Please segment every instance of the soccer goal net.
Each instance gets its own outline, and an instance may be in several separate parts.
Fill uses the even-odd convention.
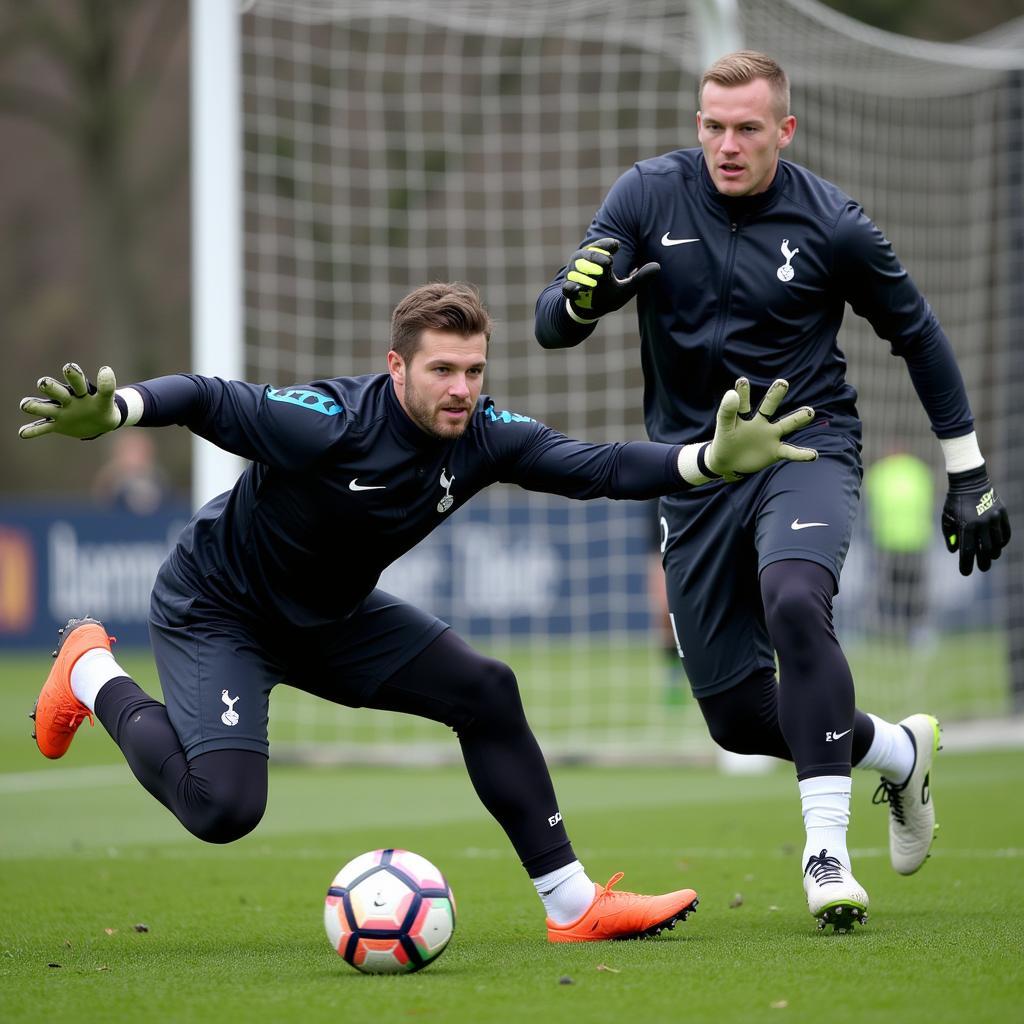
[[[501,409],[534,417],[574,436],[597,441],[642,438],[642,385],[634,310],[614,315],[579,349],[547,353],[533,339],[533,300],[576,244],[608,186],[637,159],[696,144],[694,116],[702,50],[696,0],[529,0],[509,5],[480,0],[255,0],[242,13],[246,364],[248,379],[280,384],[384,370],[390,310],[407,291],[431,279],[477,283],[498,325],[490,348],[486,387]],[[789,154],[863,201],[932,302],[957,350],[992,473],[1006,496],[1021,494],[1020,392],[1021,264],[1021,63],[1012,50],[917,43],[865,29],[807,0],[740,0],[742,43],[776,55],[791,74],[798,133]],[[387,572],[380,585],[441,615],[478,647],[510,662],[519,678],[528,714],[546,750],[554,756],[701,757],[711,750],[660,610],[655,507],[625,502],[574,502],[493,487]],[[937,520],[945,484],[939,452],[901,362],[850,312],[841,338],[865,421],[865,466],[896,450],[919,461],[930,528],[908,557],[895,557],[862,515],[837,604],[839,624],[857,680],[860,706],[893,717],[924,709],[957,719],[1004,714],[1011,705],[1012,648],[1021,646],[1020,594],[1007,583],[1012,566],[964,580],[940,547]],[[330,706],[278,690],[273,701],[274,745],[388,758],[457,752],[450,735],[432,724]]]

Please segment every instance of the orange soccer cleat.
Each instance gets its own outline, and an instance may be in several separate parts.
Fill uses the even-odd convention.
[[[35,721],[34,737],[41,752],[48,758],[55,759],[62,757],[67,750],[81,722],[87,717],[93,724],[93,716],[90,710],[75,697],[71,685],[71,670],[80,657],[91,649],[102,648],[110,651],[112,641],[99,621],[88,617],[78,619],[72,618],[59,632],[61,639],[52,655],[56,660],[42,688],[31,716]]]
[[[553,943],[637,939],[658,935],[665,928],[673,928],[677,920],[685,920],[689,913],[695,911],[698,903],[696,892],[690,888],[655,896],[649,896],[623,891],[613,891],[613,887],[623,878],[623,872],[617,872],[603,889],[595,884],[595,899],[583,915],[577,920],[566,925],[559,925],[547,918],[548,941]]]

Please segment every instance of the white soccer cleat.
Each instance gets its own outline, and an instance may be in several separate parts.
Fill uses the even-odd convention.
[[[873,798],[875,804],[888,803],[890,812],[889,832],[890,858],[893,869],[904,876],[917,871],[928,857],[936,829],[934,806],[931,799],[930,774],[935,754],[941,747],[941,731],[938,719],[926,714],[914,714],[898,723],[908,733],[915,748],[915,760],[913,768],[905,783],[897,784],[883,775]]]
[[[831,924],[835,931],[852,931],[856,922],[865,923],[867,919],[868,894],[838,858],[829,855],[824,848],[819,855],[810,855],[804,869],[803,883],[810,913],[817,918],[819,930]]]

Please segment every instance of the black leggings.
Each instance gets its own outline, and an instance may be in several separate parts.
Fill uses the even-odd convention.
[[[470,778],[481,801],[506,832],[530,877],[535,877],[574,861],[575,857],[560,814],[545,759],[525,717],[515,675],[509,666],[479,654],[450,629],[383,684],[373,696],[367,707],[410,714],[443,723],[456,731]]]
[[[210,843],[229,843],[247,834],[259,824],[265,810],[268,788],[267,756],[249,750],[216,750],[187,759],[164,706],[149,696],[128,676],[109,681],[100,689],[95,706],[96,715],[120,747],[135,776],[148,792],[165,805],[192,834]]]
[[[780,680],[772,669],[760,669],[726,691],[698,700],[712,737],[719,746],[738,753],[770,755],[795,762],[798,779],[824,775],[850,775],[850,767],[865,756],[874,736],[874,722],[855,707],[852,675],[835,634],[832,619],[833,576],[819,563],[793,559],[769,564],[761,574],[760,583],[768,631],[779,658]]]
[[[471,780],[483,804],[505,830],[530,876],[536,877],[576,859],[559,812],[546,762],[526,720],[514,673],[507,665],[479,654],[449,629],[377,689],[367,707],[416,715],[444,723],[456,731]],[[164,708],[125,676],[102,687],[95,712],[123,752],[137,779],[195,835],[212,843],[227,843],[248,833],[260,822],[267,800],[267,759],[262,753],[240,750],[212,751],[187,760]]]

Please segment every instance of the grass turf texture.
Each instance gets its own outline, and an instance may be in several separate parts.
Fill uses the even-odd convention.
[[[647,892],[692,884],[702,897],[699,913],[670,933],[642,943],[548,946],[539,903],[502,833],[483,811],[460,769],[272,769],[268,815],[254,834],[229,847],[209,847],[192,838],[132,780],[105,732],[87,729],[60,764],[46,763],[34,750],[24,712],[26,679],[0,672],[0,909],[0,1021],[63,1021],[347,1020],[520,1021],[534,1017],[587,1020],[794,1020],[1001,1021],[1017,1019],[1024,988],[1021,978],[1024,830],[1017,792],[1024,760],[1021,754],[940,755],[933,784],[942,828],[934,857],[916,877],[900,878],[887,866],[885,809],[870,806],[874,776],[855,775],[853,849],[857,875],[872,897],[869,924],[852,935],[819,934],[806,910],[799,877],[800,814],[791,773],[785,766],[766,776],[730,778],[695,768],[624,769],[558,768],[554,774],[570,833],[593,878],[601,881],[622,868],[625,886]],[[329,949],[320,921],[323,895],[337,868],[360,851],[386,845],[408,846],[442,866],[454,888],[460,913],[453,942],[438,962],[417,976],[361,977]]]

